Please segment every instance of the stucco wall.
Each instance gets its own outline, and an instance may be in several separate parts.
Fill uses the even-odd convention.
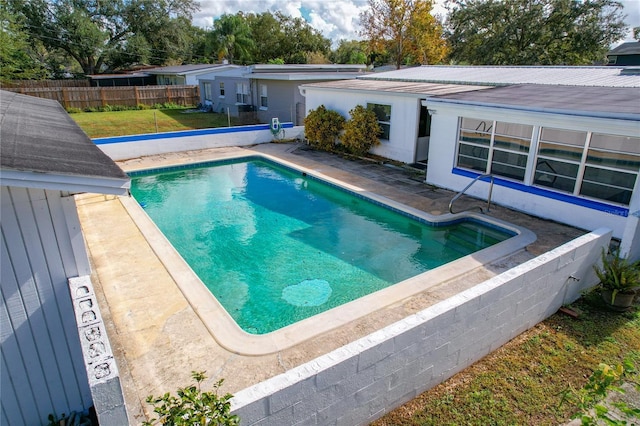
[[[391,105],[391,125],[389,141],[381,141],[381,144],[371,150],[372,153],[391,159],[407,163],[413,163],[415,158],[416,142],[417,138],[420,107],[420,101],[417,97],[404,96],[396,94],[354,92],[334,91],[325,89],[319,90],[305,87],[307,113],[323,105],[328,109],[335,110],[348,119],[350,110],[359,105],[365,106],[369,103]]]
[[[577,239],[403,320],[276,377],[236,393],[232,401],[232,411],[240,416],[242,425],[314,424],[319,425],[364,425],[440,383],[554,313],[564,304],[575,300],[583,289],[595,285],[596,279],[591,267],[610,240],[610,232],[602,229]]]
[[[164,153],[233,146],[244,146],[274,141],[274,137],[269,129],[269,125],[256,125],[254,126],[240,126],[228,128],[222,128],[152,134],[106,138],[97,138],[93,140],[99,148],[115,161]],[[303,138],[304,127],[293,127],[291,123],[282,123],[285,133],[284,137],[288,139]]]

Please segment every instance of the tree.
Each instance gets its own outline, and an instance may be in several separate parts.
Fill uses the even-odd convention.
[[[226,59],[230,63],[241,62],[246,63],[251,60],[251,51],[254,46],[254,42],[251,36],[250,28],[241,13],[234,15],[226,14],[222,16],[214,21],[214,26],[209,38],[211,48],[219,60]]]
[[[9,9],[4,6],[0,5],[0,70],[2,71],[0,75],[0,81],[4,82],[12,80],[27,79],[41,79],[47,76],[47,71],[38,60],[34,58],[28,33],[24,29],[17,21],[17,17]]]
[[[77,62],[82,68],[85,74],[93,74],[111,68],[111,61],[121,64],[130,64],[145,58],[152,63],[158,64],[181,57],[181,49],[185,48],[186,33],[190,28],[191,15],[198,7],[194,0],[114,0],[106,1],[84,0],[8,0],[11,9],[21,16],[31,36],[41,41],[47,49],[63,51]]]
[[[366,42],[354,40],[349,41],[342,39],[339,43],[338,48],[331,54],[332,62],[339,64],[367,64]]]
[[[450,59],[455,62],[483,65],[583,65],[604,60],[610,45],[625,35],[621,3],[613,0],[500,0],[449,0],[448,38],[451,49]]]
[[[359,34],[367,39],[370,52],[389,52],[397,68],[406,63],[432,64],[442,62],[447,52],[446,42],[442,37],[443,30],[441,25],[431,13],[433,5],[431,0],[369,0],[369,9],[364,11],[360,17],[362,28]]]

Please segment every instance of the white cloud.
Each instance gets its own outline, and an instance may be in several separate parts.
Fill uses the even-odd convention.
[[[335,44],[341,39],[351,40],[359,39],[360,23],[359,14],[368,7],[368,0],[300,0],[296,1],[270,0],[195,0],[200,2],[200,11],[195,14],[193,21],[195,25],[207,28],[211,28],[214,19],[224,14],[234,14],[240,11],[248,13],[262,13],[268,11],[274,12],[279,11],[293,17],[302,17],[307,19],[311,26],[320,31]],[[627,16],[625,23],[631,27],[640,26],[640,0],[620,0],[624,7],[624,12]],[[445,0],[436,0],[434,8],[434,14],[445,15],[446,11],[443,6]],[[631,31],[625,40],[632,40]]]

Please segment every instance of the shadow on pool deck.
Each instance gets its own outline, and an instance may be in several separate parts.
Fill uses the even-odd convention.
[[[246,356],[235,354],[219,346],[188,302],[124,208],[118,198],[87,194],[77,197],[78,209],[93,267],[92,278],[119,368],[130,419],[136,423],[142,422],[150,407],[143,402],[149,394],[160,395],[191,383],[191,371],[206,371],[205,389],[220,378],[226,379],[222,391],[233,393],[306,362],[408,316],[581,235],[583,231],[497,206],[492,207],[490,216],[530,229],[537,234],[537,240],[524,250],[396,304],[392,305],[290,348],[270,355]],[[245,153],[265,153],[316,171],[434,215],[447,213],[448,204],[454,193],[424,184],[424,175],[414,169],[380,164],[363,160],[351,160],[327,153],[311,150],[300,144],[264,144],[249,148],[224,148],[158,155],[118,162],[125,171],[213,160]],[[460,210],[484,203],[464,196],[456,207]]]

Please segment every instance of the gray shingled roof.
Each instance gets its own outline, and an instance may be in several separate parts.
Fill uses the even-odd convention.
[[[611,87],[640,87],[640,74],[627,73],[624,67],[609,66],[591,67],[565,66],[421,66],[392,71],[367,75],[358,78],[372,80],[405,81],[431,83],[466,84],[491,85],[497,86],[517,84],[532,84]]]
[[[5,171],[33,172],[54,175],[67,175],[103,179],[115,179],[119,181],[129,181],[128,177],[113,160],[101,151],[77,125],[57,101],[39,98],[0,90],[0,170]]]
[[[512,85],[514,86],[496,87],[488,90],[444,95],[431,98],[432,100],[465,104],[470,105],[497,106],[502,107],[506,106],[527,110],[589,116],[604,118],[611,118],[631,120],[640,120],[640,88],[583,87],[567,86],[532,85]]]
[[[633,42],[627,42],[620,45],[608,52],[607,56],[616,55],[618,56],[623,55],[640,55],[640,41],[635,41]]]

